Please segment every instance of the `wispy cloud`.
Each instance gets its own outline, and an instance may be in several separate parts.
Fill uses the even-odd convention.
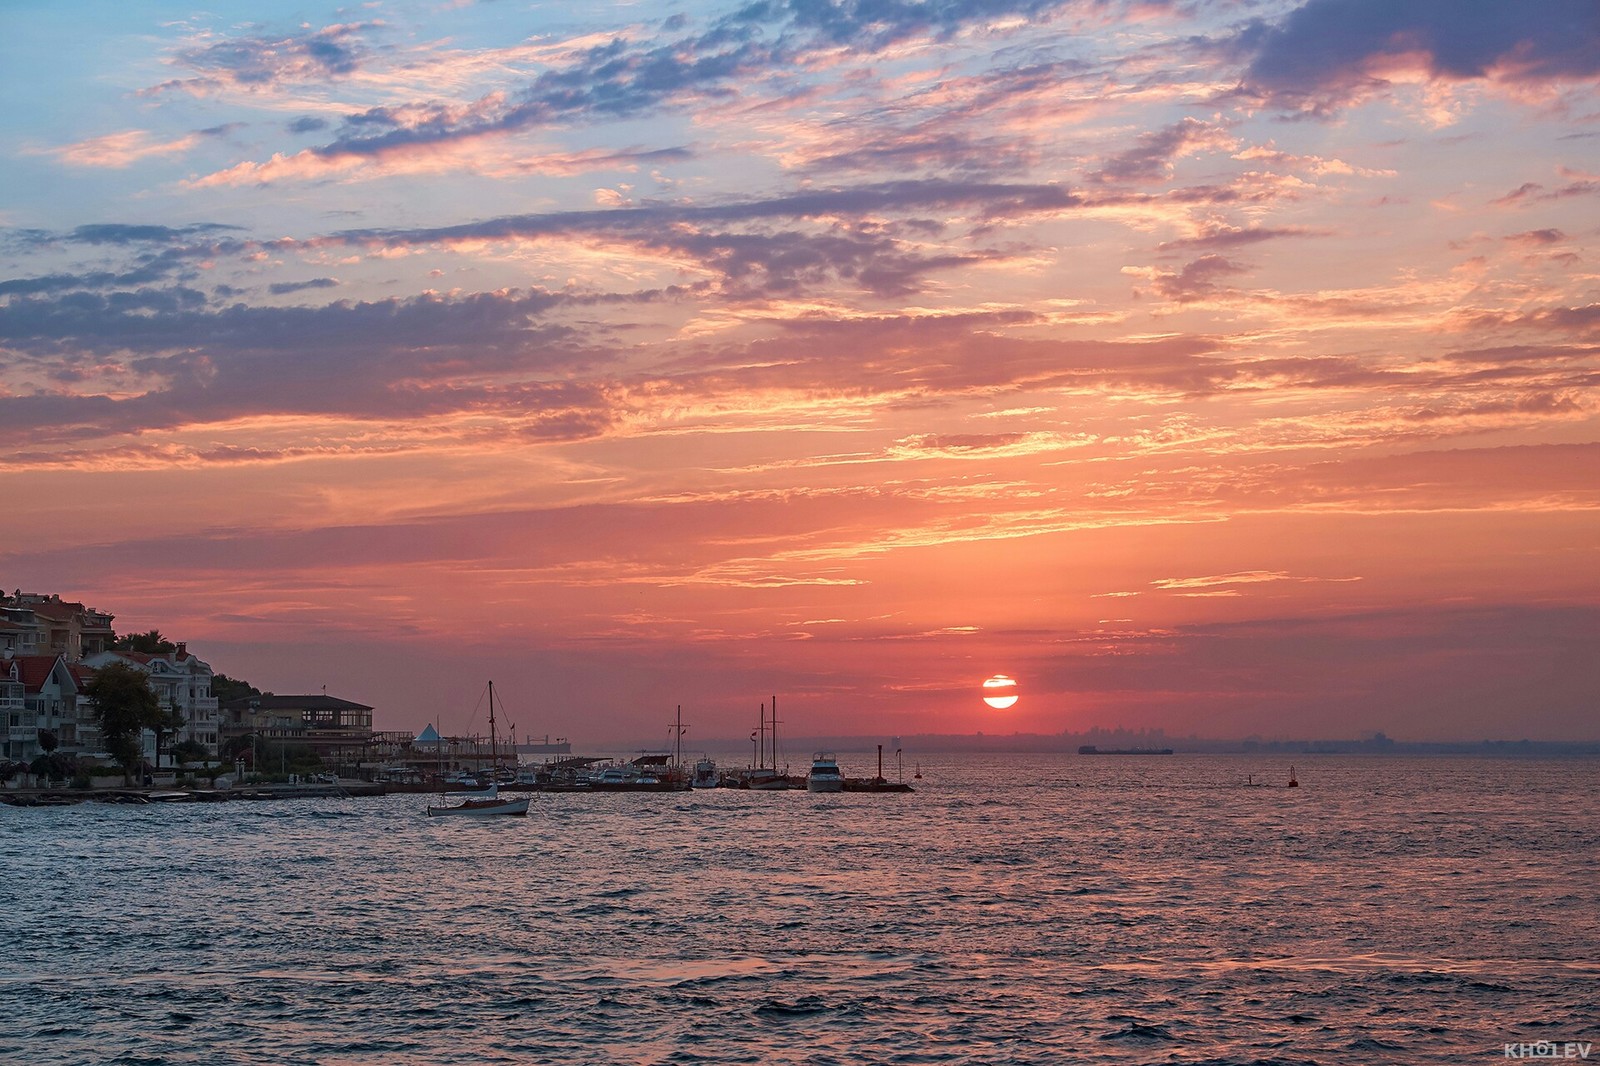
[[[227,131],[224,126],[211,130],[197,131],[169,140],[157,140],[149,131],[136,129],[107,134],[57,148],[34,150],[38,154],[48,154],[71,166],[94,168],[123,169],[148,158],[184,154],[207,139],[224,135]]]

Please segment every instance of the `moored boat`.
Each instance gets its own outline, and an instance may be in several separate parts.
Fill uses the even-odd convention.
[[[688,777],[668,763],[669,755],[643,755],[628,763],[605,766],[590,772],[588,779],[588,789],[595,791],[619,791],[650,792],[687,790],[691,783]]]
[[[702,757],[695,765],[691,781],[691,789],[708,789],[720,787],[722,780],[715,761],[707,757]]]
[[[765,791],[786,790],[803,786],[803,782],[789,777],[786,766],[782,771],[778,769],[776,699],[774,695],[772,702],[772,716],[769,724],[766,715],[766,703],[761,705],[757,731],[750,734],[754,747],[751,767],[723,774],[723,787]],[[769,766],[769,746],[771,762]]]
[[[836,755],[831,752],[818,752],[814,754],[811,769],[807,777],[806,786],[809,791],[819,793],[831,793],[844,791],[844,778],[839,767]]]
[[[738,787],[753,790],[768,791],[787,790],[794,787],[789,777],[772,767],[758,767],[741,775]]]

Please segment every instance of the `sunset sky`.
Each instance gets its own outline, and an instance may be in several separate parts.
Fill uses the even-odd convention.
[[[462,730],[491,677],[520,733],[569,735],[578,747],[661,740],[678,704],[695,738],[743,737],[774,692],[791,735],[1150,728],[1208,736],[1591,739],[1600,734],[1600,13],[1593,0],[1366,0],[1214,3],[891,0],[626,3],[80,3],[0,7],[0,62],[7,90],[0,214],[0,585],[80,600],[116,614],[119,632],[159,628],[225,673],[281,693],[327,691],[377,707],[378,728]],[[989,709],[980,686],[997,672],[1018,679],[1015,707]]]

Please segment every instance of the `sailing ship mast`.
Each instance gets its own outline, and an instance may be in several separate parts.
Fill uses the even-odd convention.
[[[674,767],[681,767],[682,763],[681,750],[681,740],[685,727],[682,722],[681,705],[677,705],[674,727],[675,742],[674,747]]]
[[[491,679],[488,683],[489,722],[491,737],[491,780],[498,786],[499,774],[498,753],[496,731],[496,720],[494,710],[494,687]]]

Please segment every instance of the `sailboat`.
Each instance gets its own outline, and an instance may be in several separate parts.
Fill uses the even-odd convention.
[[[445,816],[485,817],[492,816],[526,816],[530,805],[530,797],[504,798],[499,795],[497,783],[491,783],[487,788],[454,805],[427,806],[426,813],[428,817]],[[491,741],[491,761],[498,770],[498,757],[494,703],[494,688],[491,680],[488,685],[489,717]]]
[[[785,772],[780,774],[777,766],[776,729],[778,722],[776,715],[776,699],[775,694],[772,701],[772,714],[770,722],[771,754],[772,766],[766,764],[766,741],[769,733],[768,724],[765,715],[767,705],[762,704],[760,726],[761,742],[756,764],[745,777],[745,787],[754,790],[786,790],[792,787]]]

